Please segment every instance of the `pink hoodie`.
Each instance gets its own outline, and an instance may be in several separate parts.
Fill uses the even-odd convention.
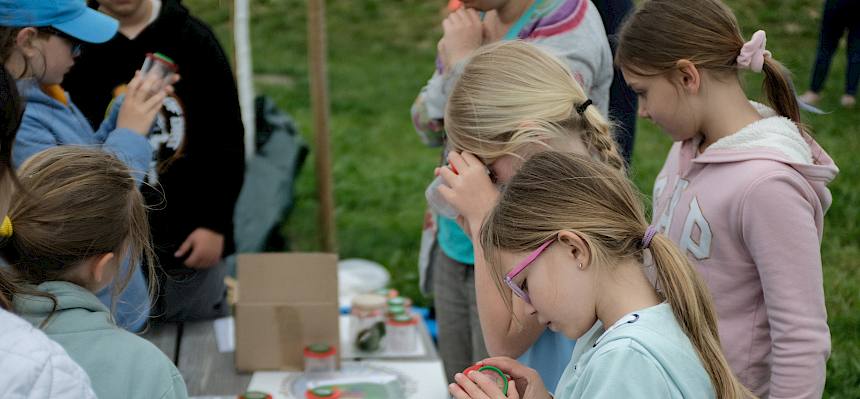
[[[717,142],[697,156],[699,139],[675,143],[655,183],[653,196],[654,224],[683,250],[698,267],[713,296],[719,320],[719,331],[723,349],[731,367],[743,383],[759,396],[774,398],[820,398],[824,387],[826,362],[830,352],[830,340],[824,297],[820,248],[824,215],[831,203],[831,195],[826,186],[838,174],[838,169],[826,152],[809,136],[800,132],[792,121],[757,103],[753,103],[764,118]]]

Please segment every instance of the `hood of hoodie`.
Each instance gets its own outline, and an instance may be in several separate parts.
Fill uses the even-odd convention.
[[[36,325],[51,317],[45,329],[49,334],[53,332],[73,332],[109,328],[113,328],[108,308],[90,291],[73,283],[62,281],[49,281],[32,288],[38,291],[51,294],[56,298],[57,306],[54,312],[54,302],[44,297],[24,295],[16,296],[14,300],[14,307],[17,314]]]
[[[64,104],[46,93],[35,79],[21,79],[16,82],[17,88],[21,96],[26,102],[28,107],[31,104],[37,104],[58,109],[68,109]],[[68,97],[67,92],[66,95]]]
[[[752,123],[733,134],[717,141],[700,154],[694,155],[698,148],[699,139],[689,140],[682,145],[682,158],[691,159],[692,163],[702,165],[741,162],[751,160],[769,160],[783,163],[790,166],[801,174],[815,191],[825,209],[831,204],[832,198],[827,186],[837,175],[839,170],[832,158],[826,152],[809,134],[800,131],[795,123],[788,118],[779,115],[772,109],[760,103],[750,102],[764,119]]]

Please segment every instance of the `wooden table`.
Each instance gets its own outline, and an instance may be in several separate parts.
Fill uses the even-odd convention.
[[[237,373],[234,364],[234,352],[219,353],[216,343],[214,329],[212,321],[177,323],[163,324],[154,327],[142,336],[151,341],[163,351],[177,366],[186,382],[189,396],[222,396],[235,398],[237,394],[244,392],[248,386],[252,377],[252,373]]]

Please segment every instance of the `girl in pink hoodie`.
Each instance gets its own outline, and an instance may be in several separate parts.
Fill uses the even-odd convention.
[[[677,243],[696,264],[713,295],[719,320],[720,339],[728,361],[740,380],[758,396],[774,398],[820,398],[824,387],[826,363],[831,347],[824,299],[820,248],[824,215],[832,200],[827,185],[839,171],[827,153],[814,141],[800,121],[799,105],[788,73],[765,48],[765,31],[758,31],[745,43],[732,11],[718,0],[651,0],[644,3],[622,28],[615,61],[639,98],[639,115],[657,123],[675,142],[656,181],[653,196],[653,225]],[[739,78],[739,69],[764,74],[764,89],[771,107],[748,101]]]

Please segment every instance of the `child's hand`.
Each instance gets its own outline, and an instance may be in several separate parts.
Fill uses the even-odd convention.
[[[183,263],[190,268],[208,268],[217,264],[220,260],[222,255],[224,244],[224,236],[211,230],[204,228],[197,228],[191,233],[176,252],[174,256],[178,258],[184,256],[191,250],[191,253]]]
[[[440,59],[444,62],[446,72],[451,67],[467,57],[476,49],[480,47],[483,42],[484,30],[483,24],[477,11],[473,9],[461,8],[450,14],[443,22],[443,27],[444,35],[438,46],[440,52]]]
[[[508,357],[496,357],[483,360],[479,363],[483,365],[493,366],[510,375],[518,392],[523,392],[522,399],[550,399],[551,397],[540,376],[536,370],[525,366],[515,360]],[[509,394],[511,389],[509,388]]]
[[[487,172],[487,168],[480,159],[469,153],[459,153],[452,151],[448,156],[450,167],[440,168],[439,172],[446,184],[439,187],[439,192],[444,198],[449,203],[463,216],[465,224],[476,229],[480,227],[485,217],[497,202],[500,194],[498,190],[491,180]],[[476,231],[467,231],[470,236],[475,235]]]
[[[517,387],[512,384],[508,386],[507,396],[502,392],[494,381],[479,371],[471,371],[468,376],[461,373],[455,374],[455,379],[456,383],[449,385],[449,392],[455,399],[520,399],[517,389]]]
[[[145,77],[138,71],[128,85],[125,99],[121,105],[117,119],[117,128],[127,128],[141,135],[146,136],[150,130],[157,112],[162,108],[164,99],[167,95],[167,91],[156,89],[164,83],[159,79],[153,76]]]

